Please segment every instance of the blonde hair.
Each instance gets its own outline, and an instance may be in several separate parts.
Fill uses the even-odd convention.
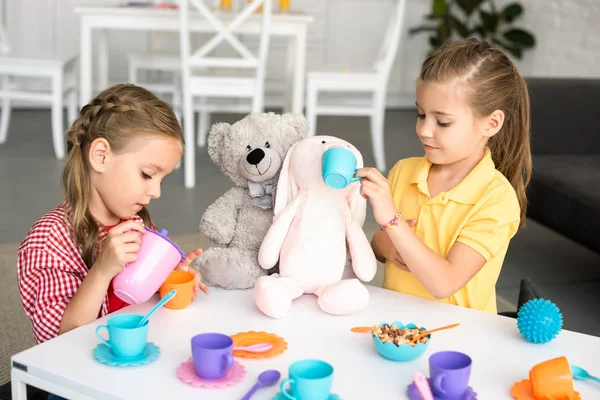
[[[459,80],[466,88],[466,100],[477,116],[488,116],[496,110],[502,110],[505,115],[505,121],[500,131],[489,139],[488,143],[496,168],[508,179],[516,192],[521,210],[521,227],[525,221],[527,206],[526,189],[531,177],[532,165],[530,146],[530,107],[528,90],[524,80],[508,57],[497,48],[492,46],[486,41],[475,39],[462,40],[464,41],[447,42],[423,63],[419,79],[425,82],[445,83],[454,80]]]
[[[101,92],[88,104],[82,108],[78,117],[73,123],[68,133],[67,149],[68,154],[63,173],[63,187],[65,195],[65,201],[70,210],[70,219],[73,237],[81,248],[83,260],[89,269],[94,263],[96,258],[96,244],[99,232],[98,225],[88,209],[90,188],[88,155],[90,146],[95,139],[102,138],[108,142],[112,152],[118,153],[124,151],[129,142],[134,138],[146,135],[155,135],[175,138],[183,144],[184,140],[179,124],[170,106],[142,87],[129,84],[121,84],[109,88]],[[147,209],[143,208],[138,214],[147,226],[151,226],[152,222]]]

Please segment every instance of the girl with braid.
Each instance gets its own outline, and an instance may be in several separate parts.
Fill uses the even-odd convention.
[[[143,88],[132,85],[117,85],[102,92],[89,104],[83,108],[68,133],[68,158],[63,172],[64,202],[36,221],[18,249],[17,276],[23,306],[27,315],[31,320],[35,339],[39,344],[128,305],[114,295],[112,280],[126,264],[136,260],[142,236],[146,231],[144,226],[155,229],[146,207],[151,200],[160,197],[162,179],[174,170],[182,155],[184,140],[178,121],[168,105]],[[208,295],[208,288],[201,282],[199,273],[189,267],[190,262],[203,251],[197,248],[176,269],[190,270],[196,277],[195,293],[199,288]]]

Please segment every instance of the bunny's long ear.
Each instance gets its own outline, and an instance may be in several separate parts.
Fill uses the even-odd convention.
[[[298,187],[291,169],[291,158],[297,143],[295,143],[287,152],[280,172],[277,184],[275,201],[274,206],[274,216],[276,216],[291,202],[292,202],[297,195],[298,191]]]

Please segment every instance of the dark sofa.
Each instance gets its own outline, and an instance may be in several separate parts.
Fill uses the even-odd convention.
[[[528,78],[527,83],[529,89],[531,106],[531,124],[533,167],[533,174],[528,193],[528,216],[542,224],[595,251],[600,253],[600,165],[600,79],[580,79]]]

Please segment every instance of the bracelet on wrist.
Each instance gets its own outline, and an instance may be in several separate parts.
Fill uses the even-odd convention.
[[[397,213],[393,219],[391,219],[388,223],[381,226],[381,230],[392,229],[396,228],[398,225],[398,220],[400,219],[401,215],[401,213]]]

